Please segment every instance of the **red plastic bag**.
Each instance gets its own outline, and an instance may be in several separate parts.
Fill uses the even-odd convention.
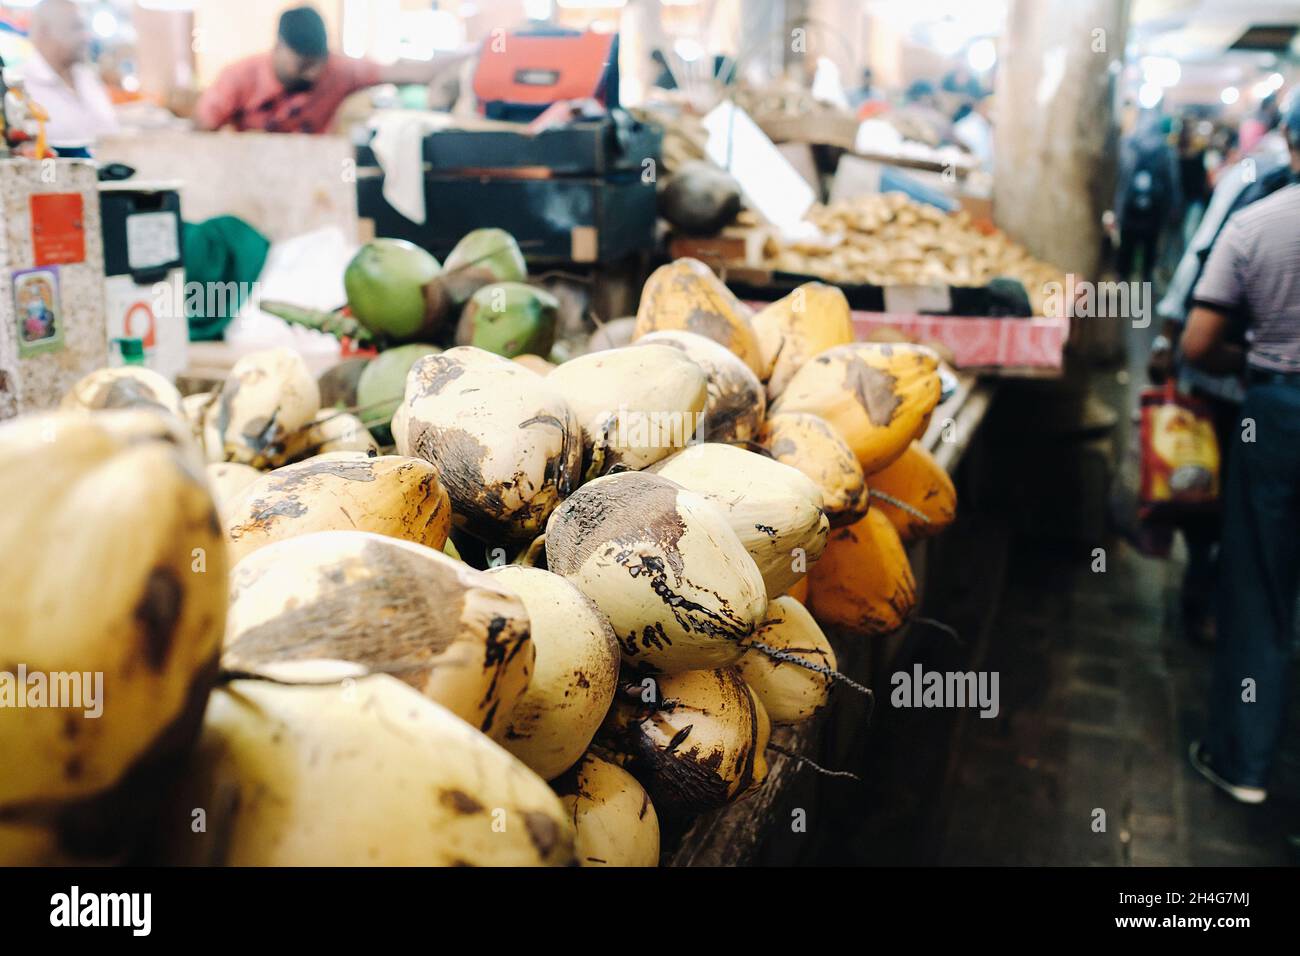
[[[1204,513],[1218,507],[1220,491],[1220,453],[1213,417],[1208,407],[1197,399],[1179,393],[1171,381],[1161,388],[1145,389],[1140,396],[1140,425],[1141,459],[1139,494],[1139,514],[1144,520],[1154,518],[1166,519]]]

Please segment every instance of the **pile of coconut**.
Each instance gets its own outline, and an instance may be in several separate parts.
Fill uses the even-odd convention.
[[[414,356],[383,447],[360,418],[322,406],[320,385],[290,350],[249,354],[215,393],[184,400],[165,379],[141,368],[103,369],[77,384],[60,410],[0,426],[0,489],[12,506],[0,512],[0,588],[11,600],[0,655],[37,673],[102,672],[107,693],[98,719],[65,708],[13,711],[0,725],[0,754],[24,772],[0,774],[0,863],[157,861],[214,864],[656,865],[660,856],[659,818],[679,820],[738,801],[764,784],[771,726],[808,720],[825,707],[838,675],[827,628],[855,641],[897,630],[913,611],[916,590],[903,543],[941,530],[955,515],[950,480],[917,442],[941,396],[936,356],[920,346],[853,342],[848,306],[838,289],[813,283],[754,315],[701,263],[683,259],[657,270],[647,283],[629,342],[552,366],[526,364],[468,345]]]

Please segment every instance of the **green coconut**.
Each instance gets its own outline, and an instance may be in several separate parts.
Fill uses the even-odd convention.
[[[527,277],[526,263],[518,244],[512,235],[500,228],[482,228],[471,231],[460,240],[444,262],[443,273],[446,289],[454,305],[460,308],[483,286],[496,282],[523,282]]]
[[[405,240],[382,238],[364,244],[346,267],[344,281],[350,312],[359,322],[378,336],[398,341],[433,337],[450,305],[441,283],[435,281],[442,272],[438,261],[428,252]]]
[[[403,397],[408,372],[418,359],[441,351],[438,347],[423,343],[412,343],[382,351],[366,365],[357,382],[356,393],[359,417],[370,426],[370,431],[380,445],[385,446],[393,443],[390,422]]]
[[[370,362],[369,357],[358,356],[345,359],[323,372],[317,379],[321,397],[321,408],[326,409],[338,407],[349,408],[357,403],[357,388],[360,377]]]
[[[457,344],[474,346],[508,358],[524,354],[548,355],[554,343],[559,305],[558,300],[545,290],[519,282],[500,282],[484,286],[474,294],[464,308],[457,330]]]

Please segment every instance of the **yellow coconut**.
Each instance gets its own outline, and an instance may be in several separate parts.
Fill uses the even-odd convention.
[[[643,288],[632,341],[652,332],[678,330],[700,334],[723,345],[743,360],[760,380],[765,380],[771,370],[764,363],[759,344],[749,321],[750,312],[703,261],[684,257],[659,268],[650,277]]]

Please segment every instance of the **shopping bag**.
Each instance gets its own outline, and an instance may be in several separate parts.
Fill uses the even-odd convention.
[[[1147,557],[1161,559],[1170,557],[1176,528],[1172,522],[1155,519],[1144,519],[1140,499],[1142,446],[1140,432],[1140,413],[1134,408],[1133,427],[1129,430],[1112,479],[1108,500],[1108,507],[1112,528],[1139,553]]]
[[[1139,514],[1142,519],[1175,520],[1214,511],[1218,507],[1220,492],[1220,452],[1211,411],[1204,403],[1178,391],[1171,379],[1162,387],[1143,390],[1140,396],[1141,465],[1139,491]]]

